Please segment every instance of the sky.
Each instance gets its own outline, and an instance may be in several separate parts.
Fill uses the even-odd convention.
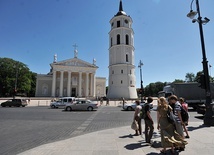
[[[22,62],[28,66],[31,71],[40,74],[47,74],[50,70],[50,64],[54,59],[54,55],[57,54],[57,61],[63,61],[74,57],[74,49],[73,45],[77,44],[78,58],[93,64],[93,59],[96,59],[96,64],[98,67],[96,74],[97,77],[106,77],[107,81],[108,86],[109,45],[109,33],[111,26],[109,22],[119,10],[119,0],[0,0],[0,58],[7,57]],[[172,82],[176,79],[180,79],[185,80],[186,73],[196,73],[202,70],[202,56],[201,43],[198,22],[194,23],[186,16],[189,12],[191,7],[190,5],[192,0],[122,0],[123,4],[123,10],[132,18],[133,22],[132,27],[134,31],[135,63],[136,87],[140,88],[140,71],[138,67],[140,59],[143,63],[142,69],[143,83],[144,86],[154,82]],[[214,0],[199,0],[201,16],[209,18],[210,22],[203,26],[206,54],[208,64],[213,65],[209,70],[212,77],[213,76],[214,58]],[[195,0],[192,4],[192,9],[196,11]]]

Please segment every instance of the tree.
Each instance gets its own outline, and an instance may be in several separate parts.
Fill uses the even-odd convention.
[[[8,58],[0,58],[0,66],[1,70],[0,75],[0,97],[5,96],[12,96],[16,94],[35,94],[35,92],[36,74],[30,71],[26,64],[21,63],[23,62],[16,61],[12,59]]]
[[[160,82],[154,82],[156,83],[151,83],[144,88],[144,96],[158,96],[158,92],[163,90],[163,87],[166,86],[167,83],[165,82],[166,83]]]
[[[195,78],[195,74],[193,73],[186,73],[185,79],[186,77],[186,82],[194,82],[196,77]]]
[[[184,83],[184,80],[179,79],[175,79],[172,83]]]

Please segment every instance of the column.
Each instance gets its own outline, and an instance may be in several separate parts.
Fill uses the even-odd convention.
[[[91,84],[90,82],[91,86],[90,84],[90,90],[91,94],[90,94],[93,98],[95,96],[94,91],[94,75],[95,74],[91,73]]]
[[[82,97],[82,72],[79,72],[79,83],[78,87],[79,85],[78,92],[78,96],[81,97]]]
[[[62,97],[63,95],[63,77],[64,71],[60,71],[60,89],[59,96]]]
[[[70,97],[71,95],[71,73],[72,72],[68,71],[68,79],[67,83],[68,81],[67,86],[67,96]]]
[[[89,73],[86,73],[86,89],[85,94],[86,92],[85,96],[88,97],[89,96],[88,91],[89,87],[88,89],[89,83]]]
[[[93,84],[94,92],[93,90],[94,97],[97,96],[96,93],[96,78],[94,73],[93,80]]]
[[[52,82],[52,95],[50,96],[55,97],[56,87],[56,71],[53,71]]]

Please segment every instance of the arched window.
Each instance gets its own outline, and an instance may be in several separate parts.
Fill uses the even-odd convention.
[[[48,85],[47,84],[43,84],[42,87],[42,93],[43,95],[47,95],[48,93]]]
[[[129,62],[128,58],[128,54],[126,54],[126,62]]]
[[[121,84],[123,84],[123,81],[121,79]]]
[[[117,44],[120,44],[120,35],[118,33],[117,38]]]
[[[129,45],[129,37],[130,36],[126,35],[126,45]]]
[[[121,70],[121,74],[123,74],[123,70]]]

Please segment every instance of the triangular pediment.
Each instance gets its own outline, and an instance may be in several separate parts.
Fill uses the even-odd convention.
[[[73,58],[71,59],[66,60],[62,61],[61,61],[54,63],[50,64],[52,65],[63,66],[71,66],[76,67],[74,66],[79,67],[90,67],[97,68],[97,66],[93,64],[87,62],[77,58]]]

